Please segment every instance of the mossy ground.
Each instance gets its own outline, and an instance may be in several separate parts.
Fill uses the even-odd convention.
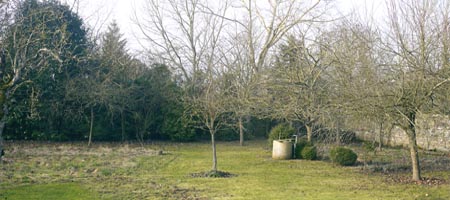
[[[0,199],[450,199],[450,171],[443,168],[428,168],[427,159],[440,159],[448,156],[447,154],[422,152],[424,163],[423,176],[441,179],[441,184],[422,185],[411,182],[392,181],[392,177],[409,178],[408,170],[379,171],[371,169],[378,165],[407,166],[404,149],[387,149],[376,154],[368,153],[366,157],[367,163],[352,167],[339,167],[327,161],[313,161],[299,160],[277,161],[271,159],[271,152],[265,141],[251,141],[242,148],[236,142],[218,143],[218,169],[233,175],[227,178],[208,178],[192,176],[192,174],[206,172],[211,168],[212,161],[209,143],[164,143],[150,144],[143,146],[128,144],[97,144],[90,148],[83,143],[7,143],[6,159],[0,166]],[[355,149],[359,154],[363,154],[362,149]]]

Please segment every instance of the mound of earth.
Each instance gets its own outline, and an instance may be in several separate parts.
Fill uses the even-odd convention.
[[[229,173],[230,172],[216,171],[213,170],[211,171],[196,173],[191,174],[191,177],[198,178],[228,178],[236,176],[236,175]]]

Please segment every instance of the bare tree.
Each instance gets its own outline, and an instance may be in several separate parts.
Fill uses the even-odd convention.
[[[303,123],[307,132],[307,140],[312,142],[313,127],[321,121],[329,104],[328,87],[329,83],[323,76],[329,65],[325,58],[326,55],[320,40],[320,33],[315,33],[311,35],[317,35],[312,38],[307,38],[305,34],[298,34],[297,37],[288,35],[286,44],[281,45],[280,50],[274,69],[272,80],[272,85],[274,92],[272,97],[274,110],[273,114],[279,117],[294,121],[299,121]]]
[[[329,4],[324,1],[318,0],[306,2],[301,2],[293,0],[269,1],[265,3],[256,2],[252,0],[242,0],[239,7],[246,13],[243,19],[236,19],[235,21],[243,27],[243,32],[247,35],[248,61],[249,65],[256,71],[260,70],[265,64],[272,48],[285,36],[293,29],[304,23],[318,22],[324,20],[323,17],[325,14],[326,9],[321,9]]]
[[[232,47],[227,57],[231,58],[228,63],[230,64],[235,78],[233,82],[233,92],[234,112],[238,120],[238,124],[240,136],[240,144],[243,145],[244,141],[244,132],[243,119],[247,116],[261,114],[260,101],[261,96],[257,95],[258,87],[261,87],[261,79],[267,78],[262,72],[266,66],[267,62],[274,58],[273,49],[288,33],[302,25],[325,20],[324,15],[328,3],[319,0],[315,1],[301,2],[293,0],[273,1],[264,2],[249,0],[233,1],[236,9],[237,15],[232,17],[228,16],[221,16],[234,23],[234,28],[231,32],[233,41],[231,45]]]
[[[216,132],[224,123],[223,115],[227,112],[226,107],[225,90],[222,76],[225,71],[225,67],[222,63],[221,46],[223,42],[223,30],[226,25],[225,14],[229,6],[228,1],[221,1],[221,3],[213,5],[209,5],[207,1],[195,0],[172,0],[166,1],[151,0],[146,1],[145,8],[146,17],[141,19],[135,17],[138,25],[152,49],[147,49],[153,56],[159,58],[181,76],[180,81],[185,91],[184,101],[188,107],[186,113],[191,116],[199,122],[201,126],[207,129],[211,135],[211,139],[213,159],[212,172],[217,171],[217,162],[215,136]],[[214,15],[208,12],[213,11]]]
[[[388,122],[404,130],[409,140],[409,149],[411,157],[412,179],[417,181],[421,179],[418,147],[416,139],[416,118],[423,113],[440,113],[445,106],[443,92],[449,89],[450,83],[448,56],[448,31],[449,1],[429,1],[425,0],[413,1],[400,0],[398,1],[391,1],[387,4],[389,20],[387,26],[378,25],[372,29],[369,25],[359,24],[347,27],[333,33],[335,37],[344,39],[340,42],[334,42],[332,53],[336,68],[332,71],[339,89],[337,96],[341,99],[340,104],[348,114],[379,123]]]
[[[391,69],[398,77],[393,85],[390,89],[391,112],[394,117],[396,125],[402,128],[406,133],[408,137],[412,168],[412,180],[421,180],[418,148],[416,138],[416,120],[418,115],[424,112],[439,112],[441,106],[434,103],[434,99],[438,97],[438,92],[444,88],[448,90],[450,79],[449,73],[448,48],[448,29],[449,23],[448,18],[450,11],[450,2],[446,1],[429,1],[425,0],[417,1],[409,1],[401,0],[392,2],[388,5],[389,21],[389,30],[385,44],[386,49],[394,56],[391,62]]]
[[[389,81],[392,75],[388,70],[385,63],[388,57],[380,47],[381,41],[380,34],[368,25],[357,20],[353,21],[344,21],[325,34],[324,42],[328,52],[328,59],[331,64],[326,73],[326,77],[334,83],[330,85],[329,94],[332,99],[334,113],[340,113],[337,115],[346,117],[343,124],[345,128],[360,128],[358,124],[365,124],[361,126],[367,126],[368,121],[378,121],[382,124],[388,116],[384,111],[384,107],[381,96],[385,88],[389,86]],[[333,124],[333,120],[328,120]],[[336,117],[334,114],[329,116]]]
[[[229,97],[230,105],[229,110],[233,113],[235,118],[237,118],[237,126],[239,131],[240,145],[244,146],[244,135],[245,129],[244,121],[249,119],[252,114],[254,114],[252,108],[255,107],[251,99],[258,86],[257,77],[258,75],[249,64],[248,59],[249,55],[247,38],[245,34],[232,33],[229,38],[228,42],[226,43],[228,47],[224,49],[226,52],[222,52],[224,60],[224,63],[227,67],[226,78],[229,85]]]

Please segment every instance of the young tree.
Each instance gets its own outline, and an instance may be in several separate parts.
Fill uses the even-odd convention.
[[[222,1],[218,4],[210,5],[206,1],[192,0],[184,0],[182,1],[170,0],[164,3],[156,0],[148,0],[146,3],[145,12],[150,14],[145,19],[140,21],[136,19],[142,32],[146,37],[146,41],[157,49],[149,49],[149,53],[160,59],[169,66],[171,66],[176,75],[182,76],[179,81],[182,85],[184,94],[183,100],[186,105],[187,111],[186,113],[196,119],[200,126],[208,130],[211,136],[212,152],[213,162],[212,171],[217,171],[217,161],[215,137],[217,130],[224,124],[224,119],[222,118],[227,111],[226,106],[227,102],[224,96],[226,88],[222,88],[223,86],[221,78],[225,68],[221,63],[222,58],[220,54],[223,30],[226,25],[226,20],[223,18],[229,6],[228,1]],[[208,13],[212,10],[214,14]]]

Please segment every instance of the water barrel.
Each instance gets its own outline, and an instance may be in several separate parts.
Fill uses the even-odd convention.
[[[293,142],[290,140],[274,140],[273,143],[273,147],[272,158],[278,160],[284,160],[291,159],[293,155]]]

